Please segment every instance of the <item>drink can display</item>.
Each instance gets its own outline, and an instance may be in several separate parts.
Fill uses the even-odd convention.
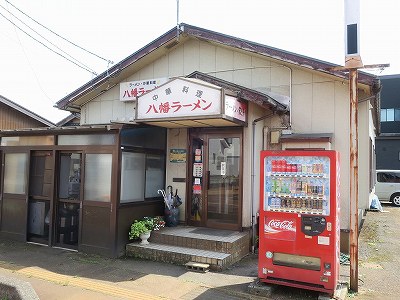
[[[317,208],[318,210],[318,204],[317,200],[313,199],[315,200],[311,200],[313,201],[312,209],[316,210]]]
[[[287,172],[287,161],[286,160],[282,160],[282,172],[285,173]]]
[[[323,208],[323,200],[318,200],[318,210],[322,210]]]
[[[276,180],[275,181],[276,185],[275,187],[275,191],[277,194],[281,193],[281,187],[282,189],[281,181],[282,180],[278,179]]]
[[[281,199],[280,198],[276,198],[275,203],[275,208],[281,208]]]
[[[283,166],[282,164],[282,160],[277,160],[276,163],[276,172],[281,173],[282,171]]]
[[[275,193],[276,191],[276,179],[271,179],[270,182],[271,187],[270,191],[271,193]]]
[[[300,195],[302,190],[302,181],[300,180],[299,179],[296,183],[296,194]]]
[[[272,173],[276,173],[277,171],[277,162],[276,160],[272,160],[271,163],[271,171]]]
[[[290,183],[290,192],[292,195],[293,197],[296,193],[296,191],[297,179],[296,178],[293,178]]]
[[[318,173],[317,170],[318,172],[317,166],[318,165],[314,163],[313,165],[312,163],[312,173],[314,174]]]
[[[275,206],[275,197],[271,197],[270,200],[270,208],[274,208]]]
[[[292,206],[292,199],[287,199],[286,202],[286,206],[287,208],[291,208]]]
[[[317,192],[318,196],[323,196],[324,194],[324,188],[322,185],[317,187]]]

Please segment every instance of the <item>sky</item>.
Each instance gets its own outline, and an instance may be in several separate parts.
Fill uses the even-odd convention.
[[[93,72],[99,74],[128,56],[154,40],[181,22],[336,64],[344,66],[344,0],[183,0],[179,0],[179,18],[177,18],[177,0],[119,0],[113,1],[95,0],[34,0],[0,0],[0,95],[25,107],[52,122],[56,123],[70,114],[53,107],[56,102],[94,78]],[[364,65],[389,63],[390,67],[383,70],[365,70],[375,75],[400,74],[400,23],[397,18],[400,8],[400,0],[360,0],[360,52]],[[84,65],[82,69],[65,58],[75,59]],[[31,20],[33,19],[57,34],[57,36]],[[21,29],[47,46],[47,48],[24,33]],[[58,52],[63,56],[53,53],[48,48]],[[75,47],[65,39],[80,47]],[[16,17],[26,24],[21,23]]]

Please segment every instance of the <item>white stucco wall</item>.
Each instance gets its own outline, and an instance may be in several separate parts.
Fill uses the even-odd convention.
[[[180,221],[185,221],[186,199],[186,182],[173,182],[173,178],[187,178],[187,163],[178,163],[170,162],[170,149],[186,149],[188,144],[187,139],[187,129],[183,128],[177,129],[168,129],[167,138],[167,145],[166,168],[166,186],[172,185],[174,194],[176,189],[178,189],[178,193],[181,198],[183,203],[179,206],[180,214]],[[187,158],[188,160],[188,153]]]

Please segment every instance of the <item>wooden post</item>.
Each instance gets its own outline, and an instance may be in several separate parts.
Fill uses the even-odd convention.
[[[350,109],[350,289],[355,292],[358,292],[358,90],[357,86],[358,78],[358,69],[349,69]]]

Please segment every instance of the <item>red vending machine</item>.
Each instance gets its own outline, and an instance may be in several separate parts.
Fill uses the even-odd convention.
[[[338,283],[339,269],[340,242],[339,205],[339,156],[337,151],[325,150],[327,151],[261,151],[261,159],[260,214],[259,225],[259,260],[258,275],[261,282],[277,284],[307,289],[333,294]]]

